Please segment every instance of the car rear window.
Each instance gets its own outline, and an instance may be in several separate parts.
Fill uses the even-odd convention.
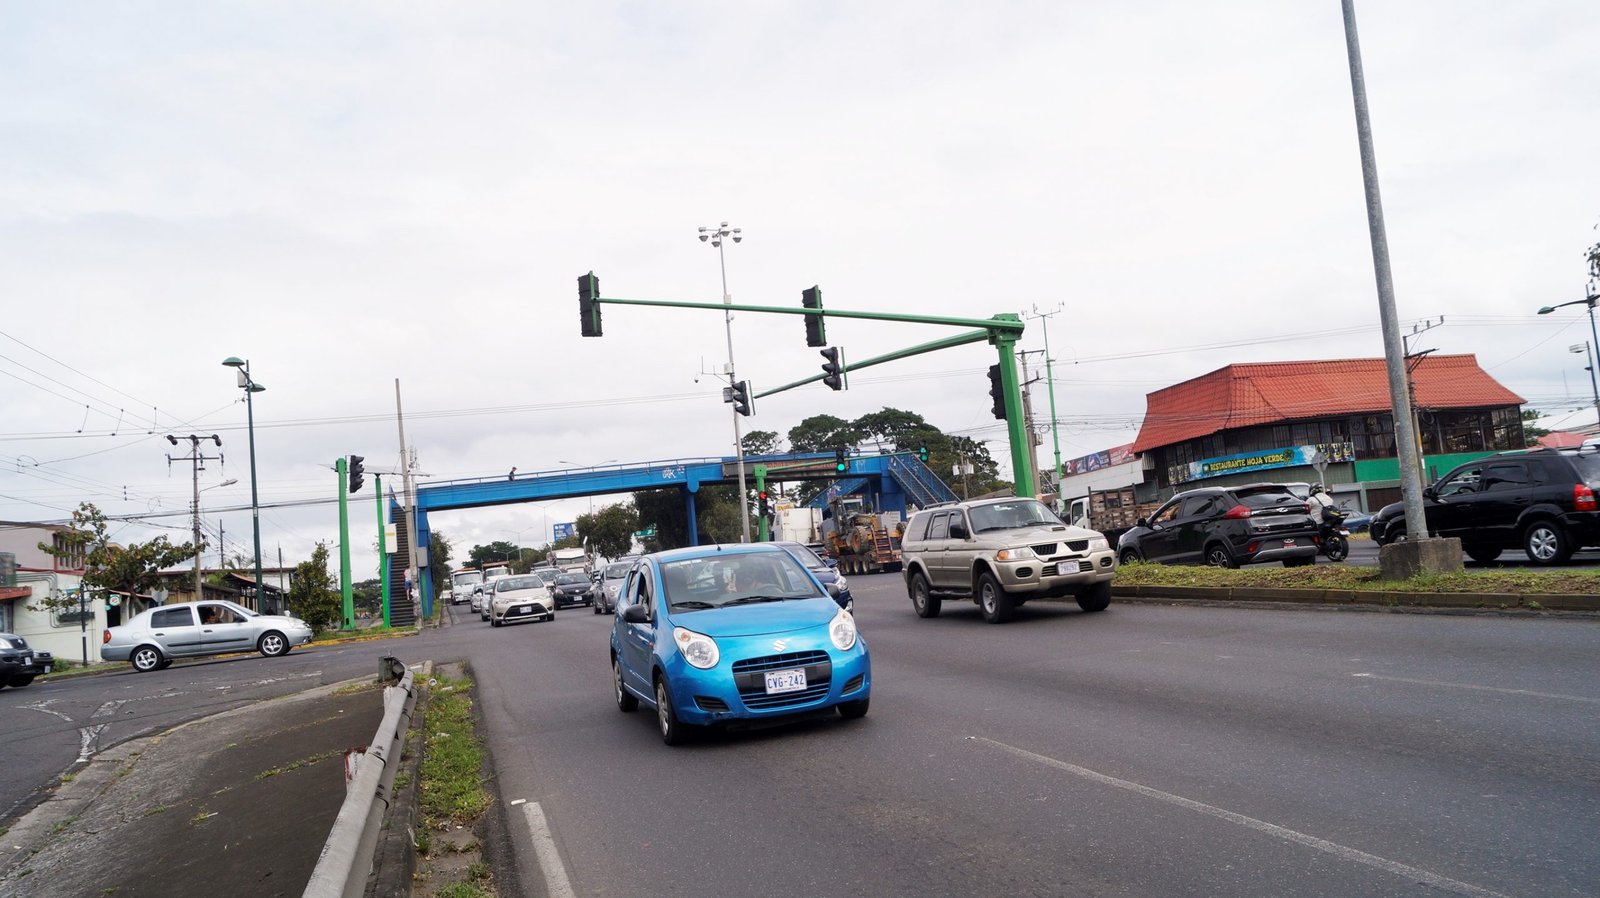
[[[1600,482],[1600,455],[1574,455],[1571,459],[1579,474],[1585,482],[1591,483]]]
[[[1251,509],[1263,509],[1284,506],[1293,506],[1295,511],[1303,511],[1306,503],[1286,491],[1261,491],[1242,494],[1238,496],[1242,504]]]

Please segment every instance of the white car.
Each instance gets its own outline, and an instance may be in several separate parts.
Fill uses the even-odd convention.
[[[495,582],[493,597],[489,606],[489,619],[492,625],[498,627],[510,623],[516,623],[541,619],[552,620],[555,614],[555,600],[541,578],[531,575],[522,575],[503,578]]]
[[[176,658],[256,651],[269,658],[284,655],[294,646],[306,644],[312,637],[312,628],[305,621],[286,615],[263,615],[228,601],[204,601],[158,606],[138,614],[125,624],[104,630],[101,657],[106,660],[128,660],[137,671],[146,672],[167,668]]]

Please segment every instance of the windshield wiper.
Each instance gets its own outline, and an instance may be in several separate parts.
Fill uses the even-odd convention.
[[[716,604],[695,600],[678,602],[672,602],[670,606],[674,609],[712,609],[720,606],[714,605]]]
[[[723,607],[745,604],[784,601],[788,597],[780,596],[755,595],[736,599],[723,603]]]

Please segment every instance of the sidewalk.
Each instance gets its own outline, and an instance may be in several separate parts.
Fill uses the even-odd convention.
[[[0,838],[0,898],[80,898],[84,896],[207,898],[218,896],[297,896],[303,893],[345,795],[343,751],[369,745],[383,716],[382,691],[370,679],[321,688],[236,709],[105,750]]]

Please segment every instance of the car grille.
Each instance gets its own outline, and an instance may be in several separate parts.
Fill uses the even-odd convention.
[[[1088,540],[1071,540],[1064,543],[1037,544],[1030,547],[1036,554],[1042,557],[1047,557],[1062,554],[1085,552],[1088,548]]]
[[[709,696],[695,696],[695,703],[703,710],[709,712],[725,712],[729,710],[727,704],[720,698]]]
[[[732,670],[741,700],[748,709],[761,710],[802,705],[816,701],[826,696],[831,684],[831,661],[825,651],[809,651],[766,656],[738,661],[733,664]],[[765,690],[765,672],[789,669],[803,666],[806,672],[807,689],[800,691],[768,695]]]
[[[1066,561],[1044,565],[1041,570],[1041,577],[1057,576],[1062,573],[1089,572],[1093,570],[1093,563],[1087,559],[1079,561]]]
[[[841,694],[848,694],[860,689],[864,683],[864,674],[859,674],[846,682]]]

